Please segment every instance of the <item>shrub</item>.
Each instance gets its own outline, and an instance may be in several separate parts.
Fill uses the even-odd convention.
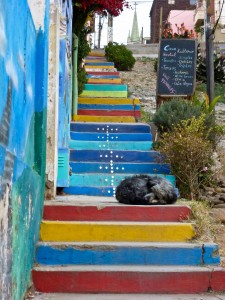
[[[78,68],[77,77],[78,75],[78,95],[80,95],[84,89],[84,87],[87,82],[87,75],[86,71],[82,68]]]
[[[158,58],[155,58],[153,63],[154,71],[157,72],[158,70]]]
[[[171,165],[171,170],[177,179],[177,183],[181,196],[191,199],[198,198],[200,187],[209,183],[212,178],[211,165],[212,167],[212,161],[211,157],[213,152],[212,144],[209,140],[205,139],[205,114],[198,118],[193,117],[190,119],[181,121],[180,124],[174,127],[172,131],[165,132],[160,140],[159,151],[167,157]]]
[[[83,59],[86,57],[91,50],[91,49],[88,43],[86,38],[88,33],[90,32],[89,28],[85,28],[80,31],[78,45],[78,67],[80,67]]]
[[[186,120],[191,118],[195,116],[195,117],[199,117],[201,115],[202,111],[201,107],[199,106],[194,105],[189,101],[182,99],[177,98],[179,99],[173,99],[161,105],[157,112],[155,114],[152,121],[155,123],[158,128],[160,133],[166,132],[167,131],[172,130],[172,128],[178,125],[182,120]]]
[[[114,62],[115,67],[120,71],[128,71],[132,69],[135,63],[135,59],[133,56],[132,52],[123,45],[118,45],[120,44],[116,43],[109,42],[107,46],[105,48],[105,54],[108,61],[110,61]]]

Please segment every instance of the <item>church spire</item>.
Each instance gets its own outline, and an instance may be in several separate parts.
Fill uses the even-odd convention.
[[[139,32],[138,26],[137,15],[136,8],[137,4],[135,1],[135,10],[134,15],[132,28],[130,40],[131,43],[136,43],[140,41]]]

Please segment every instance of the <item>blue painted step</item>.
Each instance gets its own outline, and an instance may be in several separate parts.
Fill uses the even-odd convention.
[[[152,148],[152,141],[130,141],[132,142],[124,141],[115,142],[109,141],[105,141],[101,142],[97,141],[88,141],[70,140],[69,145],[70,149],[74,149],[81,150],[81,149],[88,150],[88,149],[93,150],[105,149],[106,150],[137,150],[144,151],[151,150]]]
[[[133,109],[137,110],[135,111],[140,110],[140,105],[110,105],[92,104],[78,104],[78,109],[82,109],[93,110],[95,109],[100,110],[135,110]]]
[[[113,166],[114,174],[123,173],[121,174],[128,173],[145,174],[149,173],[154,174],[170,174],[170,166],[169,164],[165,164],[143,163],[113,163],[113,164],[109,162],[107,163],[103,163],[83,162],[70,162],[70,165],[73,173],[110,173]]]
[[[111,174],[103,174],[93,173],[95,174],[89,173],[75,174],[73,173],[70,177],[70,186],[77,187],[75,186],[85,187],[89,187],[87,186],[94,187],[105,187],[112,186],[112,187],[116,186],[125,178],[129,176],[133,176],[137,173],[121,174],[116,174],[115,175],[114,170],[110,170]],[[175,184],[175,178],[173,175],[169,175],[157,174],[159,176],[163,177],[170,181],[174,186]],[[150,175],[154,176],[155,174],[148,173],[148,175]]]
[[[88,78],[101,79],[107,79],[116,78],[120,78],[120,76],[118,75],[100,75],[88,74],[87,76]]]
[[[45,265],[161,265],[177,265],[181,266],[183,265],[190,266],[213,265],[221,263],[218,253],[218,246],[215,244],[205,244],[169,243],[140,243],[136,244],[130,243],[73,243],[67,244],[61,243],[39,243],[37,248],[36,257],[36,262]]]
[[[140,133],[134,134],[136,133],[107,133],[79,132],[72,132],[71,131],[70,136],[72,140],[87,141],[96,141],[100,142],[105,141],[110,141],[114,142],[127,141],[131,142],[132,141],[152,141],[152,135],[149,133],[143,133],[145,134]]]
[[[70,150],[70,161],[75,161],[104,162],[108,162],[113,159],[114,163],[118,162],[149,163],[153,163],[153,162],[162,164],[164,161],[163,156],[158,152],[153,150],[151,151],[136,151],[104,150]]]
[[[71,122],[70,127],[71,131],[90,132],[101,132],[103,133],[107,131],[111,133],[115,132],[118,133],[150,133],[150,127],[148,124],[134,123],[136,124],[126,123],[108,123],[104,124],[100,123],[84,123],[86,122],[81,123]]]
[[[112,62],[87,62],[86,61],[85,66],[113,66],[114,68],[114,63]]]

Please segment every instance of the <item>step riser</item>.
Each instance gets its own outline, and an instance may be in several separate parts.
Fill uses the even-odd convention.
[[[140,111],[137,110],[133,110],[133,109],[129,111],[123,110],[95,110],[97,109],[93,110],[89,109],[83,110],[79,109],[78,111],[78,115],[82,115],[97,116],[119,116],[117,117],[126,116],[132,116],[136,118],[140,118],[141,116],[141,115]]]
[[[107,174],[88,174],[88,177],[87,174],[72,174],[70,178],[70,186],[76,186],[74,187],[80,186],[80,187],[84,186],[89,187],[107,187],[111,185],[112,183],[112,186],[116,186],[124,179],[129,176],[136,175],[134,174],[114,174],[112,173],[111,175]],[[174,185],[175,185],[175,180],[174,176],[170,175],[160,175],[162,174],[158,175],[161,176],[167,179]],[[155,175],[153,174],[147,174],[150,175]]]
[[[82,132],[89,132],[104,133],[108,131],[108,132],[113,133],[140,133],[150,133],[150,126],[148,125],[140,125],[134,124],[136,125],[130,124],[110,124],[112,123],[106,124],[97,123],[92,124],[82,123],[71,123],[70,128],[71,131]]]
[[[135,106],[139,105],[140,107],[140,103],[139,99],[135,98],[136,99],[126,98],[99,98],[83,97],[79,97],[78,99],[78,103],[81,104],[87,104],[94,105],[92,104],[99,105],[130,105]]]
[[[127,98],[128,96],[128,92],[126,91],[101,91],[89,90],[85,90],[81,93],[80,97],[109,97],[113,98],[116,97],[120,98],[122,97]]]
[[[99,75],[90,74],[90,71],[87,76],[87,78],[92,79],[120,79],[120,76],[118,75],[106,75],[105,76],[106,72],[103,73],[105,74]],[[115,73],[117,72],[113,72],[111,73]],[[96,71],[95,73],[97,73]],[[108,73],[110,73],[109,71]]]
[[[117,223],[95,223],[85,222],[81,223],[77,222],[73,222],[41,221],[40,238],[43,241],[78,242],[83,242],[87,241],[92,242],[164,242],[184,242],[190,240],[194,237],[194,231],[191,224],[175,223]]]
[[[137,272],[133,273],[127,272],[108,272],[104,271],[94,272],[89,271],[79,272],[65,272],[49,272],[33,271],[33,279],[36,289],[41,292],[76,293],[137,293],[142,294],[146,293],[153,294],[195,294],[208,292],[210,290],[217,292],[225,290],[225,278],[224,274],[220,272],[220,278],[222,274],[224,282],[221,282],[219,286],[214,285],[215,279],[212,269],[207,272],[195,272],[194,270],[191,272],[182,272],[166,273],[154,272],[150,273],[146,272]]]
[[[120,151],[114,150],[116,151],[106,150],[71,150],[70,153],[70,161],[78,161],[99,162],[108,162],[112,159],[114,163],[121,162],[119,163],[125,162],[146,163],[155,163],[159,162],[161,165],[163,162],[163,158],[158,152],[154,151],[148,151],[144,152],[140,151]]]
[[[114,85],[106,84],[85,84],[85,90],[88,91],[124,91],[122,92],[127,91],[127,85],[121,84]]]
[[[72,247],[65,244],[61,244],[56,247],[49,245],[39,245],[36,252],[36,263],[44,265],[113,265],[142,265],[161,266],[165,265],[176,266],[194,266],[211,265],[220,264],[219,256],[213,257],[214,255],[212,247],[208,248],[207,247],[202,248],[201,245],[191,247],[185,246],[181,247],[151,246],[142,247],[106,246],[96,246],[86,245],[74,246]],[[207,256],[204,255],[205,251],[207,252]],[[215,249],[218,253],[218,249]]]
[[[94,71],[90,71],[86,72],[88,73],[88,77],[89,75],[100,76],[115,76],[120,77],[120,73],[115,71],[112,72],[108,70],[109,71],[103,72],[105,71],[96,71],[92,72]]]
[[[190,216],[190,208],[185,206],[143,206],[101,206],[101,210],[96,206],[57,206],[45,205],[44,210],[44,214],[43,218],[46,220],[71,221],[114,221],[147,222],[179,222],[182,220],[187,220]]]
[[[106,132],[108,133],[103,133],[75,132],[71,132],[70,135],[71,139],[77,140],[96,141],[111,141],[113,142],[115,140],[119,142],[120,141],[152,141],[152,135],[150,134],[146,134],[138,133],[140,134],[130,133],[122,134],[124,133],[112,133]]]
[[[129,173],[146,174],[156,174],[154,175],[161,174],[170,174],[170,166],[168,165],[152,164],[115,164],[114,162],[112,166],[110,163],[93,163],[89,162],[85,163],[79,163],[70,162],[70,165],[73,173],[96,173],[100,174],[105,173],[103,174],[111,173],[111,168],[113,165],[114,174],[125,174]]]
[[[89,66],[98,67],[100,66],[101,67],[108,67],[110,66],[114,68],[114,63],[110,62],[105,62],[103,61],[99,62],[95,62],[91,61],[93,62],[85,62],[85,67],[91,67]]]
[[[70,140],[70,149],[75,149],[79,150],[82,149],[86,150],[90,149],[95,150],[103,149],[118,150],[135,150],[144,151],[151,150],[152,148],[152,142],[150,141],[136,142],[110,142],[112,141],[100,142],[78,141]]]
[[[134,110],[137,111],[141,109],[140,105],[136,105],[134,106],[133,104],[129,105],[112,105],[94,104],[78,104],[78,110],[105,110],[112,111],[114,110],[119,111],[123,110],[128,111],[133,111],[133,115],[134,114]]]
[[[88,79],[88,83],[93,84],[121,84],[121,79],[109,79],[97,78],[99,79],[95,78],[96,79],[92,78],[90,79]]]
[[[93,122],[100,123],[100,122],[105,124],[106,123],[119,123],[117,122],[126,123],[136,123],[136,119],[133,117],[129,116],[117,117],[119,116],[114,117],[116,116],[89,116],[73,115],[73,121],[82,122]]]

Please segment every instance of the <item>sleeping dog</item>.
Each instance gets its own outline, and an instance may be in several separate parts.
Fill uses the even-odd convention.
[[[158,204],[162,205],[175,203],[177,199],[177,195],[174,186],[166,179],[159,176],[137,175],[135,176],[126,178],[120,182],[116,189],[116,199],[121,203],[128,204],[141,205],[154,204]]]

